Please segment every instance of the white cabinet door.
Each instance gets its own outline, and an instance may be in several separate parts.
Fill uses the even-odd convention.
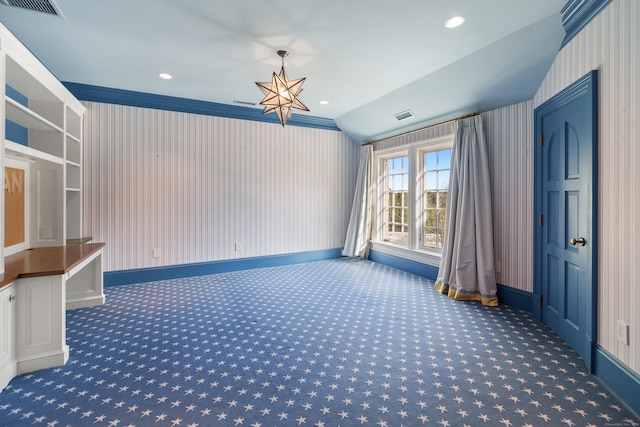
[[[11,284],[0,289],[0,390],[2,390],[16,374],[16,364],[14,356],[14,328],[15,296],[14,285]]]
[[[15,354],[18,374],[64,365],[69,358],[69,348],[66,343],[65,282],[62,275],[50,275],[37,277],[21,278],[16,281]]]

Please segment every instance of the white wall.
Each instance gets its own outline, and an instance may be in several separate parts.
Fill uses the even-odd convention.
[[[640,3],[636,0],[615,0],[582,31],[561,50],[534,99],[534,107],[539,105],[593,69],[599,70],[599,125],[598,234],[599,330],[599,344],[635,371],[640,373],[640,252],[638,240],[640,236],[640,134],[639,60],[640,34]],[[630,325],[630,345],[624,345],[616,340],[616,326],[619,319]]]
[[[90,102],[84,102],[87,109],[84,125],[84,231],[96,241],[106,242],[104,261],[106,271],[141,268],[339,248],[343,247],[357,170],[359,147],[340,132],[241,120]],[[151,252],[155,248],[160,249],[160,258],[154,259]],[[240,250],[235,250],[235,243],[240,243]]]

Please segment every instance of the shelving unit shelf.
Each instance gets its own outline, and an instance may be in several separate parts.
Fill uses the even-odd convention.
[[[52,131],[63,133],[63,129],[40,115],[7,96],[5,96],[6,113],[6,119],[7,119],[29,129]]]

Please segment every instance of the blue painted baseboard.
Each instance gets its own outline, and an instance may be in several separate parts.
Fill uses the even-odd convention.
[[[497,290],[498,300],[500,304],[503,304],[531,313],[533,304],[534,296],[531,292],[524,291],[507,285],[497,284]]]
[[[594,366],[594,373],[606,387],[636,415],[640,419],[640,376],[618,360],[617,358],[598,345],[596,344],[593,358]]]
[[[270,267],[337,258],[341,256],[342,248],[269,256],[237,259],[167,266],[106,272],[104,274],[104,286],[106,287],[146,282],[204,275],[258,268]]]
[[[370,250],[369,255],[369,260],[382,264],[426,278],[434,281],[437,279],[438,267],[436,267],[415,261],[391,255],[375,250]]]
[[[371,250],[369,254],[369,259],[375,262],[399,269],[434,281],[437,279],[438,267],[429,265],[388,254],[375,250]],[[509,286],[498,284],[498,297],[500,304],[505,304],[524,311],[531,312],[532,310],[533,294],[529,292],[523,291]]]

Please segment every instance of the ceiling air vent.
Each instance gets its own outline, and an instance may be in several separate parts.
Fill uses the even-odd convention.
[[[234,100],[233,103],[243,105],[251,106],[255,106],[256,104],[256,103],[244,101],[236,100]]]
[[[8,6],[13,6],[35,11],[41,12],[62,17],[64,17],[59,8],[53,0],[0,0],[0,2]]]
[[[395,114],[394,115],[395,118],[400,121],[411,117],[414,117],[414,114],[409,110],[408,110]]]

